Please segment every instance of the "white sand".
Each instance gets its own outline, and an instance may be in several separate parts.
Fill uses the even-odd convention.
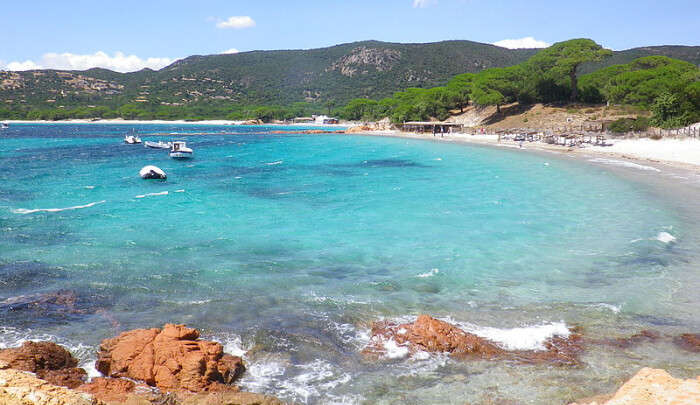
[[[525,150],[545,150],[572,153],[587,153],[621,159],[629,159],[669,164],[688,169],[700,171],[700,139],[669,139],[660,140],[640,139],[607,140],[614,145],[605,147],[587,145],[583,148],[572,148],[556,145],[551,145],[539,142],[524,142],[521,148]],[[463,142],[483,144],[511,148],[520,148],[520,143],[506,140],[498,141],[498,134],[479,134],[475,135],[455,133],[434,136],[430,134],[405,133],[398,131],[368,131],[361,134],[369,135],[390,136],[451,142]]]
[[[613,146],[609,147],[591,147],[587,149],[597,152],[610,153],[638,159],[654,160],[657,161],[682,163],[700,166],[700,139],[663,139],[659,140],[643,139],[631,139],[617,140],[613,141]]]

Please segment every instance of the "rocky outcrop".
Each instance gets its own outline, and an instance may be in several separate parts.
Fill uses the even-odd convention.
[[[10,369],[0,370],[0,404],[7,405],[102,405],[102,403],[91,396],[85,393],[80,392],[63,387],[56,386],[29,373],[17,370]]]
[[[697,334],[687,333],[674,338],[674,343],[683,349],[688,351],[695,352],[700,352],[700,334],[696,333]]]
[[[141,329],[125,332],[114,338],[105,340],[101,343],[96,364],[97,369],[106,376],[115,377],[125,377],[141,381],[165,391],[182,390],[193,392],[221,389],[220,385],[229,385],[243,372],[244,368],[241,358],[224,353],[221,344],[210,341],[199,340],[199,332],[183,325],[166,324],[163,329]]]
[[[385,321],[373,323],[371,331],[372,338],[369,346],[365,349],[365,353],[381,353],[386,350],[387,343],[393,341],[396,345],[408,348],[409,352],[425,351],[430,352],[442,352],[461,357],[472,356],[482,358],[495,358],[503,355],[505,351],[482,338],[464,331],[446,322],[435,319],[426,315],[420,315],[414,323],[398,324]]]
[[[55,385],[73,388],[83,384],[87,376],[85,370],[76,367],[78,362],[66,349],[52,342],[34,342],[28,341],[18,348],[13,348],[0,350],[0,361],[4,362],[8,368],[35,373],[38,377],[47,381]]]
[[[361,74],[369,73],[364,68],[371,67],[380,72],[391,70],[396,63],[401,59],[401,52],[397,50],[389,49],[370,48],[362,46],[352,50],[350,54],[343,56],[326,69],[326,72],[331,71],[339,71],[343,76],[352,77],[362,68]]]
[[[507,359],[531,363],[547,362],[555,364],[571,365],[579,363],[578,356],[582,350],[580,335],[573,333],[566,337],[554,337],[547,340],[544,344],[546,350],[538,351],[508,351],[483,338],[465,331],[444,321],[438,320],[427,315],[420,315],[414,323],[398,324],[386,321],[376,322],[372,325],[370,344],[362,351],[369,355],[384,355],[391,349],[405,350],[407,354],[421,351],[447,353],[454,357],[462,359]]]
[[[388,117],[379,121],[351,127],[346,130],[346,133],[360,133],[372,131],[387,131],[395,129]]]
[[[643,368],[631,379],[627,382],[608,400],[592,400],[575,403],[570,405],[695,405],[700,403],[700,375],[695,379],[684,380],[674,378],[666,371],[657,369]]]

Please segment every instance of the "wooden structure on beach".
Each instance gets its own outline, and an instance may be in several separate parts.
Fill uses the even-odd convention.
[[[432,122],[422,122],[415,121],[411,122],[405,122],[400,125],[400,129],[405,132],[425,133],[440,134],[456,132],[460,132],[463,128],[463,124],[448,122],[440,122],[436,121]]]

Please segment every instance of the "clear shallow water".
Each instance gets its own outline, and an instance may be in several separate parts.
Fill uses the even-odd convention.
[[[425,312],[462,323],[470,330],[505,338],[502,344],[527,345],[538,331],[555,331],[566,325],[580,325],[592,336],[620,336],[650,327],[670,334],[700,329],[697,312],[697,221],[671,201],[597,166],[513,151],[389,138],[334,135],[275,135],[268,132],[281,128],[147,125],[13,125],[0,140],[0,323],[3,329],[0,345],[14,345],[26,338],[48,335],[75,348],[86,365],[100,340],[126,329],[176,322],[199,328],[233,352],[250,350],[243,388],[306,403],[359,402],[460,403],[502,398],[529,403],[561,402],[612,388],[640,365],[660,366],[687,375],[700,371],[700,361],[663,343],[610,354],[608,349],[591,349],[584,359],[586,366],[574,370],[480,362],[460,363],[438,356],[370,362],[358,353],[366,342],[369,323],[382,318],[402,319]],[[76,291],[80,312],[9,310],[8,303],[28,294]],[[163,151],[122,144],[123,135],[132,128],[146,140],[186,139],[197,155],[192,161],[174,161]],[[143,181],[138,170],[151,163],[168,172],[167,182]]]

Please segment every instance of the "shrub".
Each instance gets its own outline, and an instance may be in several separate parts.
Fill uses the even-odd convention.
[[[619,119],[609,124],[608,129],[615,133],[622,133],[644,131],[649,127],[649,120],[644,117],[638,117],[637,119],[625,118]]]

